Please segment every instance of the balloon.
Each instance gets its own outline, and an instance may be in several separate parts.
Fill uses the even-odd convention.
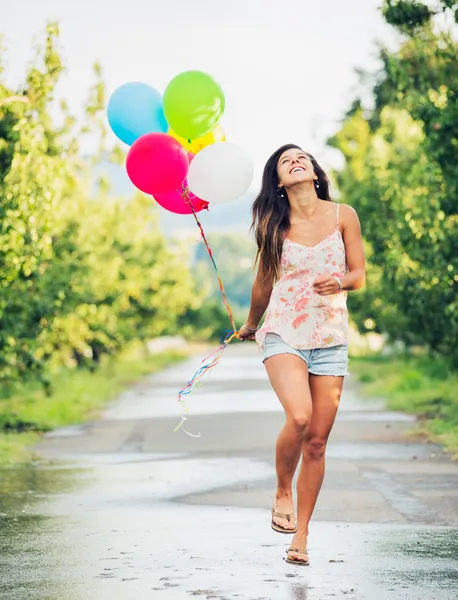
[[[192,214],[192,210],[190,205],[183,196],[183,190],[180,189],[167,194],[155,195],[153,196],[159,205],[167,210],[176,214]],[[209,203],[196,197],[195,195],[188,191],[189,198],[196,213],[208,208]],[[183,185],[186,190],[187,185],[186,179]]]
[[[120,86],[110,97],[107,108],[107,115],[109,124],[115,135],[122,141],[129,145],[144,134],[152,132],[167,132],[168,126],[162,107],[162,99],[160,93],[149,85],[139,82],[131,82]]]
[[[188,188],[187,179],[185,179],[181,188],[166,194],[155,195],[154,198],[160,206],[171,212],[178,214],[192,214],[192,210],[189,203],[183,196],[183,189]],[[204,209],[208,209],[209,203],[197,197],[188,189],[188,197],[196,213]],[[187,151],[187,153],[189,163],[190,165],[195,155],[191,152]]]
[[[126,161],[126,167],[129,178],[136,187],[147,194],[161,194],[171,192],[181,187],[187,173],[189,163],[186,151],[174,138],[164,133],[149,133],[136,140],[129,150]]]
[[[170,81],[164,93],[163,104],[166,118],[174,132],[187,140],[197,139],[212,131],[220,120],[225,108],[225,100],[223,92],[219,84],[209,75],[201,71],[187,71],[179,74]]]
[[[245,150],[232,142],[216,143],[206,147],[196,155],[189,167],[187,179],[190,190],[197,196],[209,202],[220,203],[228,202],[241,196],[251,185],[254,170],[252,160]]]
[[[202,150],[205,147],[216,142],[222,142],[226,141],[226,137],[225,133],[223,129],[219,124],[213,130],[202,137],[194,140],[188,140],[182,137],[177,134],[171,129],[169,129],[168,133],[180,142],[186,150],[190,151],[194,154],[196,154]]]

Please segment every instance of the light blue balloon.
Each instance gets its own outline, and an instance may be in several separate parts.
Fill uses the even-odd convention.
[[[167,133],[168,125],[162,107],[162,97],[160,93],[149,85],[139,82],[129,82],[116,89],[110,97],[107,108],[107,115],[109,124],[115,135],[126,144],[132,145],[135,140],[146,133],[159,132]]]

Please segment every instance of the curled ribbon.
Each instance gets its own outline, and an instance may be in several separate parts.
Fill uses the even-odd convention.
[[[219,363],[226,348],[233,339],[237,337],[238,333],[233,316],[233,312],[229,303],[223,283],[210,246],[207,240],[203,227],[198,218],[193,205],[189,197],[189,189],[184,187],[182,198],[189,204],[207,250],[209,256],[217,276],[221,294],[224,303],[233,329],[227,333],[220,346],[216,351],[202,360],[201,365],[190,380],[187,385],[178,392],[178,401],[183,404],[183,396],[189,395],[196,387],[202,383],[202,377]],[[179,430],[187,419],[187,416],[182,416],[181,421],[174,430],[174,432]],[[182,430],[192,437],[200,437],[200,434],[193,434],[184,429]],[[183,412],[189,412],[188,408]]]

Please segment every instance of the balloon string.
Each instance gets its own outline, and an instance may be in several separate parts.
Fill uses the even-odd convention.
[[[230,321],[233,331],[235,332],[237,331],[234,319],[232,310],[228,300],[224,285],[220,276],[218,268],[214,259],[212,250],[208,242],[202,225],[198,218],[193,205],[189,197],[189,187],[184,189],[183,197],[189,204],[196,222],[196,223],[200,230],[201,236],[205,244],[208,253],[217,276],[218,281],[222,298],[229,316]]]
[[[218,268],[214,259],[212,250],[207,240],[203,227],[198,218],[193,205],[189,197],[189,188],[183,188],[183,199],[189,204],[205,245],[213,266],[216,273],[223,301],[227,310],[232,328],[228,333],[217,350],[202,360],[201,365],[185,387],[180,390],[178,394],[178,401],[183,404],[183,396],[189,395],[196,387],[202,383],[202,377],[219,363],[226,348],[232,340],[238,336],[238,331],[236,327],[232,311]],[[178,431],[183,425],[187,418],[186,416],[182,416],[181,421],[174,430],[174,432]],[[200,437],[200,434],[193,434],[184,429],[185,433],[193,437]],[[189,412],[188,408],[183,412]]]

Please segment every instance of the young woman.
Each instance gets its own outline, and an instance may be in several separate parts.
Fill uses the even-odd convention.
[[[253,286],[249,316],[238,334],[241,340],[256,340],[263,355],[268,377],[286,413],[286,422],[279,435],[276,446],[277,491],[272,513],[272,528],[277,532],[295,534],[285,560],[298,565],[308,565],[307,542],[309,524],[324,477],[326,443],[332,428],[338,407],[348,359],[346,292],[362,288],[365,283],[365,264],[359,219],[351,207],[334,203],[330,198],[328,177],[313,157],[295,145],[286,145],[277,150],[268,160],[264,170],[261,190],[252,207],[254,231],[258,247],[257,260],[259,264],[257,276]],[[297,482],[297,525],[292,500],[292,481],[301,455],[302,461]],[[258,330],[258,325],[267,308],[263,327]]]

